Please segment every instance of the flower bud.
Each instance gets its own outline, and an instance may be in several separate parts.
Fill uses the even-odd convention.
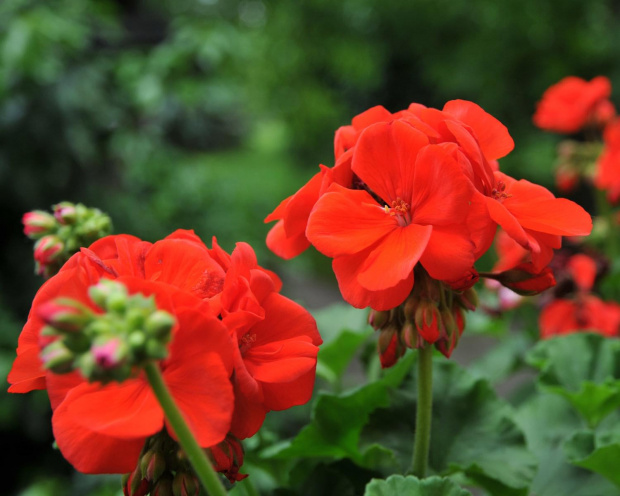
[[[75,205],[69,202],[62,202],[58,204],[53,206],[54,216],[55,218],[60,224],[65,225],[74,224],[77,219],[77,210]]]
[[[200,487],[198,481],[194,475],[184,472],[177,472],[173,479],[172,486],[174,496],[197,496],[199,492]]]
[[[391,325],[381,331],[378,340],[378,351],[382,368],[388,368],[394,365],[405,352],[406,348],[400,341],[398,329],[394,326]]]
[[[117,367],[123,364],[127,359],[127,345],[118,337],[109,338],[103,337],[95,340],[91,348],[91,352],[97,366],[104,370],[109,370]]]
[[[169,338],[173,327],[174,327],[175,321],[174,317],[170,314],[164,311],[157,311],[148,316],[144,325],[144,331],[148,335],[159,338]]]
[[[155,483],[153,488],[151,492],[151,496],[174,496],[173,485],[173,481],[171,477],[165,475]]]
[[[39,317],[48,325],[59,331],[70,332],[74,332],[84,327],[92,318],[92,313],[87,308],[80,305],[75,305],[75,302],[69,301],[64,304],[60,299],[46,302],[39,306],[38,311]]]
[[[205,451],[211,460],[215,471],[223,473],[231,483],[247,478],[248,474],[239,474],[239,470],[244,461],[244,452],[243,447],[239,439],[229,433],[223,441],[216,445],[209,448]]]
[[[420,302],[418,308],[416,309],[414,321],[419,335],[426,341],[431,344],[438,340],[440,336],[440,318],[438,309],[435,303],[425,300]]]
[[[155,451],[147,451],[142,457],[140,461],[140,465],[142,478],[152,482],[155,482],[163,475],[167,468],[165,458],[162,453]]]
[[[474,288],[470,288],[460,293],[456,293],[457,300],[461,305],[464,308],[470,311],[475,311],[479,303],[479,299],[476,291]]]
[[[140,468],[136,467],[132,473],[123,475],[122,480],[123,492],[124,496],[146,496],[150,490],[150,482],[141,477]]]
[[[374,330],[379,330],[383,328],[389,321],[390,317],[390,311],[378,311],[371,309],[368,316],[368,322]]]
[[[64,248],[64,243],[58,236],[49,234],[39,239],[36,243],[34,249],[35,269],[37,274],[49,277],[57,272],[60,264],[55,261],[61,258]]]
[[[406,321],[402,329],[401,334],[403,339],[405,343],[408,348],[415,349],[423,346],[424,341],[422,337],[418,333],[416,327],[410,321]]]
[[[71,372],[73,369],[73,364],[76,357],[64,344],[61,340],[56,340],[45,347],[41,352],[40,357],[44,367],[49,370],[55,373],[60,374]]]
[[[536,271],[531,263],[524,263],[514,268],[492,276],[506,287],[523,296],[530,296],[535,295],[551,287],[555,286],[556,282],[553,274],[550,268],[546,267],[539,272]]]
[[[24,214],[22,218],[22,222],[24,226],[24,234],[32,239],[37,239],[45,235],[50,234],[56,229],[56,220],[52,215],[44,211],[36,210]]]

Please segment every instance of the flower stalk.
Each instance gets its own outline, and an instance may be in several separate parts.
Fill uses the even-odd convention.
[[[201,483],[210,496],[225,496],[227,493],[219,477],[202,449],[198,444],[182,415],[167,387],[156,363],[151,361],[143,367],[151,387],[178,439],[179,443],[185,452]]]
[[[414,446],[412,464],[410,473],[421,479],[425,477],[427,472],[431,433],[432,411],[432,363],[433,347],[429,345],[419,348],[417,386],[418,397],[417,402],[416,420]]]

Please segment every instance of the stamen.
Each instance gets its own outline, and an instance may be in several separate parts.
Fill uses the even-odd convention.
[[[506,184],[502,181],[498,181],[497,185],[491,192],[492,197],[495,199],[500,201],[510,197],[513,196],[505,192],[506,188]]]
[[[256,340],[256,334],[250,334],[249,332],[244,335],[243,335],[239,341],[239,348],[242,355],[243,355],[249,350]]]
[[[386,204],[383,210],[391,216],[395,217],[399,225],[403,226],[407,225],[411,222],[410,211],[410,205],[403,200],[399,196],[396,200],[392,201],[392,205],[390,209]]]

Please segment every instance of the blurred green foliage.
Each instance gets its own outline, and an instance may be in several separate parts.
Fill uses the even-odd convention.
[[[516,141],[516,150],[502,163],[506,172],[549,184],[556,137],[538,132],[530,123],[536,100],[549,85],[571,73],[588,79],[601,73],[620,83],[620,7],[611,0],[526,0],[453,2],[445,0],[331,0],[223,0],[1,0],[0,5],[0,196],[3,257],[0,277],[1,371],[4,377],[10,367],[15,343],[33,296],[41,282],[32,272],[31,244],[21,233],[20,217],[24,212],[68,200],[99,208],[111,214],[117,230],[154,241],[177,228],[192,228],[207,241],[213,234],[228,251],[240,239],[252,243],[262,263],[283,272],[324,270],[327,265],[311,255],[284,266],[264,248],[264,216],[315,172],[318,163],[332,164],[332,141],[334,130],[368,107],[381,103],[394,112],[414,101],[441,108],[448,99],[461,98],[474,100],[507,125]],[[15,462],[31,461],[11,472],[5,488],[9,493],[25,486],[41,468],[52,437],[34,427],[47,414],[44,400],[2,395],[0,416],[3,439],[22,445]],[[70,472],[60,457],[47,470]],[[43,484],[36,494],[61,494]],[[28,410],[25,424],[18,414]]]

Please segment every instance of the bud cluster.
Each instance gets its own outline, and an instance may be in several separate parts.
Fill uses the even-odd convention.
[[[40,356],[46,368],[56,373],[67,373],[77,369],[90,381],[100,381],[104,383],[112,381],[122,381],[131,376],[136,368],[153,359],[164,359],[167,355],[167,346],[175,320],[169,313],[157,309],[154,299],[141,294],[129,295],[125,286],[118,282],[104,279],[89,288],[90,299],[103,313],[96,312],[79,302],[65,298],[51,301],[41,306],[39,315],[46,324],[41,334],[45,343]]]
[[[596,166],[597,161],[600,156],[603,149],[603,144],[599,142],[580,142],[572,140],[564,140],[558,145],[557,152],[558,157],[556,162],[555,171],[556,184],[559,190],[565,193],[573,191],[576,187],[582,178],[588,178],[593,176]]]
[[[112,225],[110,218],[99,210],[94,208],[90,208],[78,203],[62,202],[53,206],[53,214],[39,210],[28,212],[22,216],[24,232],[30,239],[36,240],[34,248],[35,272],[48,278],[55,274],[71,255],[76,252],[82,247],[88,246],[98,239],[111,233]]]
[[[153,496],[198,496],[200,488],[200,484],[191,467],[185,453],[174,439],[164,430],[146,440],[136,467],[132,473],[125,474],[122,481],[124,496],[143,496],[149,494]],[[204,448],[205,452],[212,462],[215,470],[224,474],[231,483],[242,479],[248,476],[238,473],[239,469],[243,462],[243,448],[240,441],[230,433],[222,442],[210,448]]]
[[[380,331],[378,342],[378,349],[383,369],[392,366],[405,352],[407,348],[422,348],[433,343],[440,352],[449,357],[456,346],[465,326],[464,310],[474,310],[479,302],[474,288],[468,288],[462,291],[455,291],[450,286],[431,278],[422,268],[416,268],[416,282],[412,292],[402,305],[388,311],[371,311],[369,315],[369,324],[376,330]]]

